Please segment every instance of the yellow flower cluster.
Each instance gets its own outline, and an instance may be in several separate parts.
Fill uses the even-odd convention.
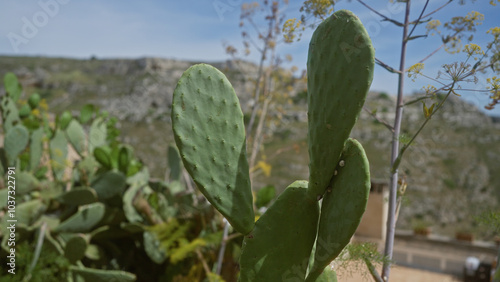
[[[441,22],[438,20],[432,20],[427,23],[426,28],[428,33],[432,31],[431,35],[434,35],[434,32],[440,33],[437,28],[440,26],[441,26]]]
[[[297,18],[292,18],[294,19],[289,19],[284,23],[283,30],[285,42],[289,43],[293,42],[296,36],[296,35],[295,31],[300,27],[302,22],[301,21],[296,19]]]
[[[484,55],[484,51],[482,51],[480,46],[476,44],[470,43],[472,44],[468,44],[464,47],[463,52],[467,53],[469,56],[476,55]]]
[[[411,66],[408,70],[408,77],[412,78],[412,81],[416,81],[415,80],[417,76],[417,75],[421,74],[421,72],[424,68],[424,64],[422,63],[418,63],[416,64]]]
[[[489,86],[485,87],[490,90],[490,91],[493,95],[492,99],[500,99],[500,77],[494,76],[495,77],[487,78],[487,83],[491,85]]]
[[[438,89],[434,86],[429,84],[429,85],[423,87],[423,89],[426,93],[428,95],[435,95],[437,90]]]
[[[471,11],[465,16],[464,21],[467,22],[474,23],[474,25],[481,25],[483,20],[484,20],[484,15],[476,11]]]
[[[488,34],[492,34],[494,37],[496,41],[500,36],[500,27],[492,27],[494,28],[490,28],[487,32]]]

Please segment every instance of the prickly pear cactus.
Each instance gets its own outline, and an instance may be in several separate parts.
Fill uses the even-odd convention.
[[[310,162],[309,193],[320,198],[324,193],[331,180],[345,143],[361,110],[373,78],[374,60],[374,51],[369,37],[361,22],[351,11],[339,10],[319,25],[313,35],[309,47],[307,67],[308,79],[308,122],[309,128],[308,139]]]
[[[336,175],[334,180],[326,192],[322,202],[321,213],[314,257],[314,262],[310,272],[306,281],[316,281],[317,278],[333,259],[335,259],[349,242],[359,224],[366,207],[370,189],[370,182],[369,165],[364,151],[360,143],[353,139],[348,139],[340,160],[336,168]]]
[[[319,213],[319,206],[317,201],[307,197],[307,181],[296,181],[289,186],[277,199],[271,207],[260,217],[251,233],[244,237],[240,267],[240,281],[286,281],[293,278],[299,278],[302,282],[305,278],[309,256],[316,237],[316,230]]]
[[[233,88],[225,76],[212,66],[201,64],[187,69],[179,80],[173,96],[172,113],[172,124],[175,140],[186,168],[199,188],[212,205],[225,216],[235,229],[244,234],[250,233],[254,225],[254,216],[248,166],[246,154],[246,142],[242,111]]]
[[[308,63],[308,99],[310,174],[309,181],[296,181],[286,189],[254,225],[252,221],[253,215],[245,149],[245,139],[239,106],[234,91],[223,75],[211,66],[201,64],[191,67],[182,76],[174,93],[172,112],[172,122],[176,142],[185,166],[206,198],[227,218],[237,231],[245,234],[240,262],[240,281],[336,281],[336,273],[328,267],[349,242],[357,227],[366,208],[370,187],[369,164],[360,142],[348,138],[364,102],[372,80],[374,64],[374,51],[367,33],[358,18],[351,11],[339,10],[317,27],[310,44]],[[320,199],[323,203],[318,213]]]

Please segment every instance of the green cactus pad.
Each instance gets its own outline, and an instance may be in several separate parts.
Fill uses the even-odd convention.
[[[132,148],[127,146],[124,146],[120,148],[118,158],[118,169],[122,172],[126,174],[128,170],[129,165],[133,157],[133,153]]]
[[[96,179],[92,182],[91,187],[96,191],[99,200],[107,199],[119,194],[123,193],[126,186],[126,177],[122,173],[114,171],[110,171],[101,175]]]
[[[323,194],[332,177],[344,145],[355,123],[363,105],[373,77],[374,61],[374,51],[369,37],[361,22],[351,11],[339,10],[318,26],[312,37],[309,47],[307,67],[308,77],[308,122],[309,126],[308,139],[310,162],[309,192],[312,196],[317,197]]]
[[[141,185],[131,185],[125,192],[123,196],[123,210],[126,217],[129,222],[142,222],[144,221],[142,216],[141,215],[137,210],[134,205],[134,201],[136,197],[140,191],[142,187]]]
[[[90,104],[86,104],[80,111],[80,122],[83,124],[87,124],[92,118],[94,114],[95,111],[96,113],[96,108],[94,105]]]
[[[106,145],[107,128],[106,123],[102,117],[96,117],[98,118],[94,119],[89,130],[89,142],[88,146],[89,150],[89,153],[93,154],[94,150],[94,148]]]
[[[161,247],[161,243],[155,234],[149,231],[147,231],[143,233],[143,235],[144,249],[149,258],[154,262],[158,264],[162,264],[168,257],[168,255],[166,251]]]
[[[64,111],[58,118],[57,122],[58,124],[58,128],[64,130],[66,129],[73,118],[73,117],[70,111]]]
[[[346,146],[342,154],[340,164],[337,168],[337,175],[334,177],[330,188],[328,188],[323,199],[317,239],[314,264],[306,281],[314,281],[325,267],[334,259],[335,259],[349,242],[360,222],[363,214],[366,208],[370,189],[370,177],[368,160],[364,151],[360,143],[353,139],[348,139]]]
[[[15,102],[18,100],[21,95],[22,91],[22,87],[18,80],[16,75],[11,72],[9,72],[4,75],[4,84],[5,90],[8,94],[9,97]]]
[[[30,147],[30,169],[32,172],[36,171],[42,157],[43,153],[43,145],[44,129],[41,127],[32,132],[31,134]]]
[[[93,151],[93,155],[96,161],[97,160],[104,168],[108,169],[112,169],[111,156],[111,149],[107,146],[103,146],[101,147],[95,147]]]
[[[246,152],[246,145],[243,115],[233,88],[225,76],[213,66],[203,64],[193,66],[186,70],[179,80],[173,96],[172,113],[172,124],[176,143],[186,168],[203,194],[216,209],[224,215],[235,229],[244,234],[248,234],[254,226],[254,215],[252,201],[252,196]]]
[[[10,98],[6,96],[5,96],[1,98],[0,108],[2,112],[2,120],[3,124],[4,132],[8,132],[12,127],[20,122],[19,115],[19,113],[15,102]]]
[[[10,130],[6,132],[4,142],[4,148],[6,153],[6,157],[9,165],[12,166],[15,164],[18,156],[24,150],[28,144],[29,140],[29,133],[27,129],[23,125],[19,124],[10,129]]]
[[[68,143],[64,134],[62,130],[57,130],[52,139],[50,140],[49,145],[52,169],[54,177],[58,180],[62,180],[66,166],[66,162],[68,151]]]
[[[93,229],[103,218],[105,214],[105,205],[101,203],[94,203],[85,206],[81,206],[77,212],[69,218],[60,224],[54,231],[57,232],[79,232],[84,233],[89,231]]]
[[[40,184],[37,178],[32,174],[28,172],[22,171],[16,174],[16,194],[21,195],[23,195],[32,191],[38,188]]]
[[[316,282],[338,282],[336,272],[328,266],[327,266],[315,281]]]
[[[87,240],[83,234],[79,234],[70,238],[66,243],[64,251],[64,256],[68,259],[71,264],[74,264],[85,256],[85,254],[88,244]]]
[[[169,178],[170,181],[180,181],[182,173],[182,168],[181,159],[178,151],[176,147],[169,144],[168,149],[168,153],[167,158],[169,169],[170,169]]]
[[[116,270],[104,270],[88,268],[73,266],[68,267],[71,271],[71,272],[84,281],[101,282],[108,282],[112,281],[129,282],[136,281],[136,276],[133,274],[128,272]]]
[[[31,109],[29,105],[28,104],[24,104],[24,105],[20,107],[18,112],[19,116],[19,117],[24,118],[25,118],[30,115],[31,111]]]
[[[240,281],[303,281],[305,277],[309,259],[316,235],[319,212],[318,202],[314,199],[307,198],[307,181],[296,181],[287,188],[258,220],[252,232],[245,236],[240,261],[241,270],[240,275]]]
[[[86,150],[86,135],[84,130],[82,126],[77,120],[73,119],[72,119],[66,129],[66,136],[68,140],[77,153],[81,156],[83,156],[83,155]]]
[[[91,188],[87,187],[82,187],[80,188],[75,188],[60,195],[59,200],[63,203],[67,205],[72,205],[77,206],[90,204],[96,202],[97,202],[97,194],[95,190]]]
[[[36,109],[38,106],[41,99],[40,95],[38,93],[34,93],[29,97],[28,102],[29,106],[33,109]]]
[[[15,216],[18,224],[23,224],[29,227],[40,215],[44,213],[47,207],[41,199],[35,199],[16,205],[16,211]]]

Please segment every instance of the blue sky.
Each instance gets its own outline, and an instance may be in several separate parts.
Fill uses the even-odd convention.
[[[0,55],[10,55],[55,56],[60,57],[89,58],[92,54],[100,58],[135,58],[147,56],[193,60],[206,62],[224,60],[229,58],[224,52],[223,41],[241,47],[239,21],[241,0],[147,0],[143,1],[117,0],[102,1],[94,0],[81,1],[73,0],[41,0],[33,1],[1,0],[0,5]],[[355,12],[366,26],[376,49],[376,57],[397,68],[399,61],[401,30],[386,22],[380,22],[378,17],[355,1],[340,0],[337,5],[337,9],[349,9]],[[484,47],[491,37],[485,33],[491,26],[500,26],[500,5],[493,7],[488,4],[489,0],[467,1],[466,5],[451,4],[433,17],[444,23],[454,16],[462,16],[473,9],[485,15],[485,21],[476,34],[476,42]],[[281,55],[290,54],[295,58],[292,63],[301,70],[306,68],[307,49],[312,30],[304,32],[302,40],[292,44],[282,45],[277,49]],[[410,42],[408,53],[407,66],[414,64],[440,45],[440,39],[435,37]],[[395,95],[397,86],[397,77],[377,66],[372,89]],[[464,58],[457,55],[449,55],[442,50],[426,62],[425,73],[430,76],[435,77],[442,64],[456,61]],[[402,4],[382,1],[364,1],[371,4],[374,8],[396,20],[402,21],[404,13]],[[488,101],[487,95],[473,92],[463,92],[464,99],[476,103],[481,109]],[[407,78],[405,93],[409,94],[432,82],[423,78],[413,82]],[[299,17],[299,7],[303,1],[292,1],[283,12],[289,18]],[[412,17],[416,18],[425,0],[414,0]],[[447,0],[432,0],[428,12],[443,4]],[[480,83],[465,86],[469,89],[482,89],[485,85]],[[422,29],[417,29],[416,36],[426,32]],[[496,109],[493,113],[500,116],[500,109]],[[256,56],[251,56],[247,59],[256,61]],[[479,75],[480,81],[487,76]]]

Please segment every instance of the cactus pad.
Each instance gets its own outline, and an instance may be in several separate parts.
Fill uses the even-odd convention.
[[[317,224],[319,213],[318,201],[307,197],[307,181],[296,181],[289,186],[277,199],[274,203],[258,220],[253,231],[245,236],[240,261],[241,268],[240,281],[296,281],[292,279],[304,282],[310,254],[316,237]]]
[[[61,130],[57,130],[52,139],[50,140],[49,145],[52,169],[54,177],[58,180],[62,180],[66,166],[66,160],[68,152],[68,144],[66,138],[64,134]]]
[[[91,186],[96,192],[99,200],[104,200],[123,193],[126,186],[126,177],[122,173],[114,171],[109,171],[102,174],[92,182]]]
[[[350,240],[358,226],[367,204],[370,188],[370,182],[369,165],[364,151],[360,143],[353,139],[348,139],[341,158],[342,165],[337,166],[338,173],[334,178],[323,199],[317,239],[314,263],[310,273],[306,281],[314,281],[321,272],[333,259],[337,257]]]
[[[351,11],[339,10],[318,26],[312,37],[309,47],[307,67],[308,75],[308,120],[309,128],[308,139],[310,163],[309,193],[316,197],[323,194],[332,177],[335,168],[347,139],[363,105],[373,77],[374,61],[374,51],[369,37],[361,22]]]
[[[84,130],[82,126],[76,119],[72,119],[66,129],[66,136],[68,140],[79,155],[80,156],[82,156],[86,149],[86,135]]]
[[[204,64],[191,66],[180,78],[173,95],[172,114],[172,123],[175,140],[186,169],[193,178],[198,187],[213,206],[224,215],[235,229],[244,234],[248,234],[254,226],[254,215],[252,203],[252,196],[246,152],[246,144],[243,117],[239,102],[231,85],[225,76],[215,68]]]
[[[10,130],[6,132],[5,138],[4,143],[5,141],[4,148],[6,153],[6,157],[9,165],[14,165],[16,161],[19,154],[25,149],[28,144],[29,140],[29,133],[27,129],[22,125],[18,124],[10,129]]]
[[[72,236],[66,243],[64,253],[65,257],[69,260],[69,262],[73,264],[82,259],[85,255],[86,250],[88,245],[88,243],[84,235],[82,234],[77,234],[79,235]]]
[[[136,281],[136,276],[133,274],[128,272],[117,270],[103,270],[73,266],[68,267],[79,279],[75,280],[80,281],[107,282],[112,281],[129,282]]]
[[[102,203],[94,203],[85,206],[81,206],[77,212],[73,215],[60,224],[54,231],[57,232],[87,232],[91,230],[104,218],[106,206]]]
[[[32,132],[31,134],[30,147],[30,167],[31,171],[35,172],[39,164],[43,154],[43,141],[44,131],[42,127],[40,127]]]

